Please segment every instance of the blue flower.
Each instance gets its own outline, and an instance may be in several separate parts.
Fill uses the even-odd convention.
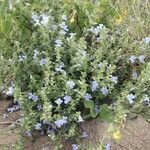
[[[9,87],[7,92],[5,93],[10,96],[13,95],[14,91],[14,87]]]
[[[57,127],[59,128],[63,125],[67,123],[67,117],[63,116],[63,118],[61,119],[59,119],[54,122]]]
[[[61,105],[62,101],[63,102],[59,97],[55,102],[59,105]]]
[[[96,90],[98,86],[98,85],[97,81],[93,81],[92,83],[91,90],[92,88],[92,92],[96,91]]]
[[[91,94],[87,93],[86,93],[84,97],[85,100],[88,101],[92,98]]]
[[[72,150],[78,150],[78,145],[76,144],[72,144]]]
[[[24,133],[28,136],[26,137],[31,137],[32,135],[31,131],[27,131]]]
[[[139,76],[138,75],[137,72],[133,72],[132,74],[132,78],[135,79]]]
[[[46,59],[42,59],[41,61],[40,59],[40,64],[41,66],[45,64],[46,64]]]
[[[23,55],[19,55],[19,61],[23,61],[27,59],[27,56],[22,54]]]
[[[66,33],[66,31],[62,30],[60,31],[59,32],[60,35],[65,35]]]
[[[144,58],[145,60],[145,56],[143,55],[139,56],[139,58],[140,62],[144,64],[145,63]]]
[[[134,63],[137,58],[133,55],[131,57],[130,55],[129,61],[130,59],[131,63]]]
[[[70,100],[71,102],[71,97],[67,95],[64,95],[66,96],[62,99],[64,99],[64,103],[67,104]]]
[[[106,145],[105,150],[111,150],[111,144],[109,143],[107,144]]]
[[[73,89],[75,85],[76,84],[72,81],[68,81],[67,83],[67,87],[70,89]]]
[[[40,16],[38,15],[33,14],[31,18],[32,18],[32,19],[35,23],[35,25],[40,25]]]
[[[98,66],[100,69],[105,65],[103,63],[99,63]]]
[[[75,33],[71,33],[73,32],[69,33],[70,38],[72,38],[77,34]]]
[[[100,24],[96,27],[91,27],[90,31],[94,34],[97,35],[106,27],[102,24]]]
[[[83,122],[84,121],[82,117],[80,115],[78,118],[78,122]]]
[[[150,42],[150,37],[148,37],[144,38],[144,40],[145,44],[149,44]]]
[[[36,102],[37,102],[38,98],[39,97],[30,92],[29,94],[28,92],[28,99],[33,100]]]
[[[44,14],[41,15],[42,21],[41,19],[41,24],[46,25],[47,25],[49,20],[49,16],[48,16]]]
[[[146,105],[150,106],[150,99],[147,94],[146,96],[145,94],[145,97],[143,101],[144,105]]]
[[[65,67],[65,66],[63,62],[61,62],[60,65],[55,68],[55,71],[58,72],[63,72],[63,69],[61,69]]]
[[[67,32],[68,30],[68,28],[65,22],[63,22],[59,25],[62,30]]]
[[[62,20],[66,21],[67,20],[67,16],[66,15],[62,15],[61,18]]]
[[[39,111],[42,110],[42,106],[41,105],[37,105],[37,108]]]
[[[41,130],[41,123],[37,123],[35,126],[36,131],[37,130]]]
[[[82,138],[86,138],[90,135],[86,132],[83,132],[82,136],[80,137]]]
[[[55,47],[61,47],[62,45],[62,41],[60,39],[56,39],[58,40],[55,40]]]
[[[37,49],[35,49],[34,52],[33,59],[37,59],[36,58],[38,54],[39,53]]]
[[[32,96],[32,100],[37,101],[38,100],[38,96],[34,95]]]
[[[111,81],[115,83],[116,85],[118,81],[118,77],[112,76],[111,77]]]
[[[128,100],[130,104],[134,103],[133,99],[134,100],[135,99],[135,95],[131,94],[130,93],[127,97]]]
[[[101,91],[103,95],[107,95],[109,91],[107,88],[108,87],[105,87],[101,88],[100,92]]]

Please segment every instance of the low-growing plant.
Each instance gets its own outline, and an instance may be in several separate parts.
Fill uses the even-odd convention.
[[[81,122],[89,118],[98,118],[102,121],[106,121],[111,122],[110,133],[116,133],[121,127],[125,114],[131,111],[143,112],[143,103],[149,106],[150,86],[149,72],[150,68],[149,58],[150,56],[149,47],[150,40],[148,37],[141,41],[137,41],[118,28],[110,29],[100,21],[96,22],[89,19],[85,18],[88,13],[84,13],[78,6],[79,1],[75,1],[74,10],[68,11],[69,4],[61,1],[49,1],[51,2],[42,1],[38,4],[33,2],[14,2],[8,13],[11,18],[11,31],[4,33],[5,37],[1,39],[1,43],[5,41],[1,46],[1,56],[6,60],[10,59],[10,66],[13,83],[9,93],[14,93],[14,99],[20,103],[22,114],[22,129],[30,135],[32,131],[37,130],[47,133],[52,139],[70,138],[74,140],[78,134],[77,129]],[[85,17],[81,19],[76,16],[81,14]],[[93,6],[89,1],[88,5]],[[81,30],[74,29],[79,27]]]

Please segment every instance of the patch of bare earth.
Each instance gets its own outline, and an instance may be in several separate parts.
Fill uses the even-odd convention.
[[[19,133],[16,127],[16,129],[11,129],[10,126],[11,124],[20,118],[20,113],[19,111],[11,114],[10,115],[9,114],[7,118],[3,118],[3,114],[7,113],[6,112],[6,108],[11,105],[11,101],[5,100],[0,100],[0,150],[2,150],[7,147],[7,149],[12,149],[12,145],[15,144],[18,139],[18,135]]]
[[[136,119],[132,120],[128,120],[126,126],[122,131],[123,137],[124,138],[120,141],[122,142],[117,143],[109,137],[107,136],[106,135],[108,125],[97,120],[92,120],[82,123],[81,128],[82,132],[88,132],[89,136],[90,137],[82,139],[81,143],[82,147],[81,150],[99,150],[95,148],[102,142],[106,144],[111,142],[111,149],[114,150],[150,150],[150,124],[147,122],[140,116]],[[0,100],[0,150],[2,150],[7,147],[7,150],[13,150],[13,149],[12,145],[16,143],[18,139],[19,135],[19,132],[17,128],[12,130],[10,130],[10,124],[8,123],[14,122],[18,119],[20,118],[20,112],[18,111],[11,114],[6,118],[4,120],[3,115],[6,111],[6,109],[10,104],[12,102],[5,100]],[[51,142],[50,138],[44,135],[41,135],[36,138],[26,137],[24,139],[24,146],[23,150],[54,150],[54,148],[55,144]],[[67,142],[65,142],[64,146],[61,150],[71,150],[71,143]]]

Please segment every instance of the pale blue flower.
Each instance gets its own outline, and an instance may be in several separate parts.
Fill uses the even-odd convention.
[[[5,93],[10,96],[13,95],[14,91],[14,88],[13,87],[9,87],[7,92]]]
[[[60,28],[65,31],[68,31],[68,28],[65,22],[61,22],[61,24],[59,24]]]
[[[150,99],[147,94],[146,96],[145,94],[145,97],[143,101],[144,105],[150,106]]]
[[[32,93],[28,93],[28,99],[32,100],[36,102],[37,102],[38,98],[38,96],[37,96]]]
[[[86,132],[83,132],[82,136],[80,137],[82,138],[86,138],[90,135]]]
[[[59,32],[60,35],[65,35],[67,32],[63,30],[62,30],[60,31]]]
[[[32,18],[32,19],[35,23],[35,25],[40,25],[40,16],[38,15],[33,14],[31,18]]]
[[[41,24],[46,25],[47,25],[49,20],[49,16],[48,16],[44,14],[41,15],[42,21],[41,19]]]
[[[100,30],[101,30],[105,28],[106,27],[102,24],[100,24],[96,27]]]
[[[28,93],[28,99],[32,99],[33,94],[32,93]]]
[[[61,105],[63,101],[59,98],[55,101],[56,104]]]
[[[105,65],[103,63],[99,63],[98,66],[100,69]]]
[[[150,37],[146,37],[145,39],[144,37],[144,42],[145,44],[149,44],[150,42]]]
[[[114,76],[111,76],[111,81],[115,83],[116,85],[118,82],[118,77]]]
[[[133,72],[132,74],[132,78],[135,79],[138,77],[138,73],[137,72]]]
[[[42,106],[41,105],[37,105],[37,108],[39,111],[42,110]]]
[[[111,144],[109,143],[107,144],[106,145],[105,150],[111,150]]]
[[[103,30],[105,28],[103,24],[100,24],[96,27],[91,27],[90,31],[94,34],[97,35],[102,31],[100,30]]]
[[[57,25],[51,25],[51,29],[54,31],[56,31],[58,27]]]
[[[67,119],[68,117],[63,116],[63,118],[61,119],[59,119],[54,122],[57,127],[59,128],[63,125],[67,123]]]
[[[19,61],[23,61],[27,59],[27,56],[22,54],[23,55],[19,55]]]
[[[70,89],[73,89],[75,85],[76,84],[72,81],[68,81],[67,83],[67,87]]]
[[[63,69],[59,68],[61,67],[56,67],[55,70],[57,72],[63,72]]]
[[[37,49],[34,50],[33,59],[36,59],[38,54],[39,53]]]
[[[41,67],[42,65],[46,64],[46,59],[41,59],[40,62]]]
[[[134,63],[137,58],[133,55],[131,57],[130,55],[129,61],[130,59],[131,63]]]
[[[70,38],[72,38],[77,34],[75,33],[71,33],[73,32],[69,33]]]
[[[7,118],[8,116],[8,114],[6,113],[4,114],[3,115],[3,119]]]
[[[139,58],[140,62],[144,64],[145,63],[144,59],[145,61],[145,56],[144,55],[140,55]]]
[[[35,126],[36,131],[37,130],[41,130],[41,123],[37,123]]]
[[[83,122],[84,121],[82,117],[80,115],[78,118],[78,122]]]
[[[93,81],[92,83],[91,90],[92,88],[92,92],[96,91],[96,90],[98,86],[98,85],[97,81]]]
[[[61,69],[65,67],[65,66],[63,62],[61,62],[60,65],[55,68],[55,71],[58,72],[63,72],[65,70]]]
[[[149,99],[148,95],[145,95],[144,101],[150,101],[150,97]]]
[[[127,97],[128,100],[130,104],[134,103],[134,101],[132,100],[134,100],[136,96],[132,94],[129,94]]]
[[[72,150],[78,150],[78,145],[76,144],[72,144]]]
[[[61,18],[62,20],[66,21],[67,20],[67,16],[66,15],[62,15]]]
[[[61,47],[62,45],[62,41],[60,39],[56,39],[58,40],[55,40],[55,47]]]
[[[103,95],[107,95],[109,91],[107,87],[105,87],[101,88],[100,92],[101,91]]]
[[[33,94],[32,99],[33,101],[37,101],[38,100],[38,96],[34,95]]]
[[[31,131],[27,131],[24,133],[28,136],[26,137],[31,137],[32,135]]]
[[[84,97],[85,100],[88,101],[92,98],[91,94],[87,93],[86,93]]]
[[[10,114],[11,113],[15,111],[14,107],[9,107],[11,108],[7,108],[7,110]]]
[[[67,95],[64,95],[66,96],[62,99],[64,99],[64,103],[67,104],[68,104],[69,101],[71,101],[71,97]]]

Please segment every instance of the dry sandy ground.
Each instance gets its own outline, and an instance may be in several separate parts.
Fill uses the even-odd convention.
[[[116,143],[112,140],[108,138],[107,137],[107,141],[105,140],[103,141],[106,143],[111,142],[111,149],[114,150],[150,150],[150,124],[144,120],[140,115],[137,119],[127,121],[127,123],[126,127],[123,131],[123,138],[121,142],[117,143]],[[16,121],[16,120],[20,118],[20,112],[15,112],[9,115],[7,118],[3,119],[3,115],[6,111],[6,109],[10,103],[10,101],[4,100],[0,100],[0,150],[13,150],[15,149],[11,146],[16,143],[19,136],[19,132],[17,128],[12,130],[9,129],[10,125],[4,124],[3,123]],[[101,141],[102,141],[107,129],[107,124],[99,122],[100,121],[94,120],[92,121],[84,122],[82,125],[82,130],[88,132],[89,136],[89,137],[83,140],[82,140],[81,144],[85,147],[80,149],[82,150],[100,150],[100,148],[95,148],[93,147],[98,146]],[[54,150],[53,145],[49,138],[45,136],[39,136],[39,138],[38,138],[33,142],[32,138],[25,138],[24,147],[22,150]],[[67,142],[66,141],[65,146],[62,150],[71,150],[71,145]]]

